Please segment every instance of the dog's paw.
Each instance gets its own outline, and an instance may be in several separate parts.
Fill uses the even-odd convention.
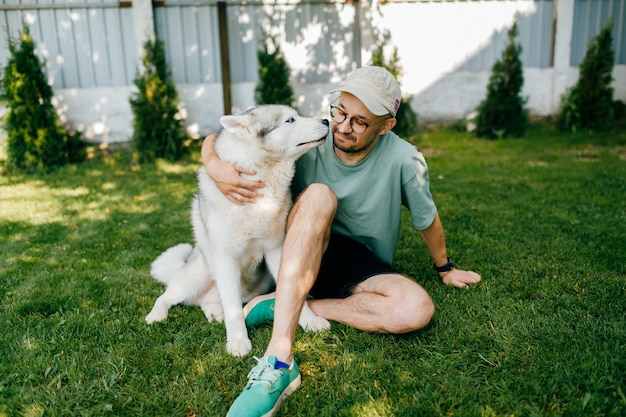
[[[310,314],[302,314],[300,318],[299,323],[303,330],[309,332],[316,332],[325,330],[330,329],[331,325],[329,321],[322,317],[315,315],[311,310]]]
[[[168,314],[167,310],[163,311],[160,311],[156,309],[154,309],[146,316],[145,320],[147,324],[151,324],[155,322],[159,322],[164,320],[166,319]]]
[[[247,338],[244,339],[232,340],[227,341],[226,349],[228,353],[234,356],[242,357],[246,355],[252,350],[252,346],[251,341]]]
[[[221,304],[203,304],[201,307],[206,317],[209,322],[213,322],[214,321],[220,323],[224,321],[224,315],[223,308]]]

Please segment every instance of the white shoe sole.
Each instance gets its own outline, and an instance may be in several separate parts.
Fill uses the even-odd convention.
[[[250,311],[260,303],[267,300],[275,298],[275,292],[273,292],[268,294],[262,295],[255,297],[246,304],[243,309],[244,317],[245,318],[246,318]]]
[[[285,389],[279,397],[276,402],[273,408],[265,414],[260,417],[271,417],[275,412],[283,401],[298,388],[301,384],[301,374],[298,374],[297,378],[292,381]]]

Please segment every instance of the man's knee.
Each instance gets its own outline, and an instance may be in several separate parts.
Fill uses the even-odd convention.
[[[301,195],[301,197],[306,199],[310,204],[323,209],[327,212],[332,213],[333,217],[337,207],[337,198],[335,194],[327,185],[320,183],[313,183],[306,188]]]
[[[308,230],[315,234],[322,234],[327,242],[330,235],[330,231],[337,207],[337,199],[335,194],[326,184],[314,183],[307,187],[298,197],[289,215],[287,229],[289,230],[296,219],[301,219],[306,222]]]
[[[417,297],[408,295],[400,302],[396,304],[393,313],[393,318],[390,323],[389,333],[398,334],[408,333],[422,329],[430,323],[435,311],[435,307],[433,301],[427,293],[424,292]]]
[[[332,221],[335,215],[337,207],[337,198],[333,191],[326,185],[321,183],[313,183],[306,188],[298,197],[294,208],[296,211],[301,212],[313,219],[320,219]]]
[[[412,326],[413,326],[413,330],[418,330],[423,328],[427,326],[430,322],[434,314],[435,310],[434,304],[432,300],[428,295],[421,300],[417,303],[416,308],[416,313],[414,314]]]

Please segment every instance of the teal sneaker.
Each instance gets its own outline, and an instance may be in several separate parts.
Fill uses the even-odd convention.
[[[279,369],[275,369],[277,358],[273,356],[268,356],[260,359],[255,358],[258,362],[248,375],[249,380],[247,385],[239,396],[234,402],[228,412],[226,417],[271,417],[280,404],[284,399],[298,388],[301,382],[301,376],[294,359],[289,369],[283,368]]]
[[[274,317],[275,293],[271,293],[255,297],[246,304],[243,309],[245,320],[245,324],[249,327],[256,326],[265,322],[273,321]]]

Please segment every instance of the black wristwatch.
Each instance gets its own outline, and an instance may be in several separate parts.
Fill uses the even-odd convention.
[[[454,267],[453,263],[450,257],[447,257],[447,263],[441,266],[437,266],[436,263],[433,264],[434,268],[438,273],[442,273],[451,271]]]

